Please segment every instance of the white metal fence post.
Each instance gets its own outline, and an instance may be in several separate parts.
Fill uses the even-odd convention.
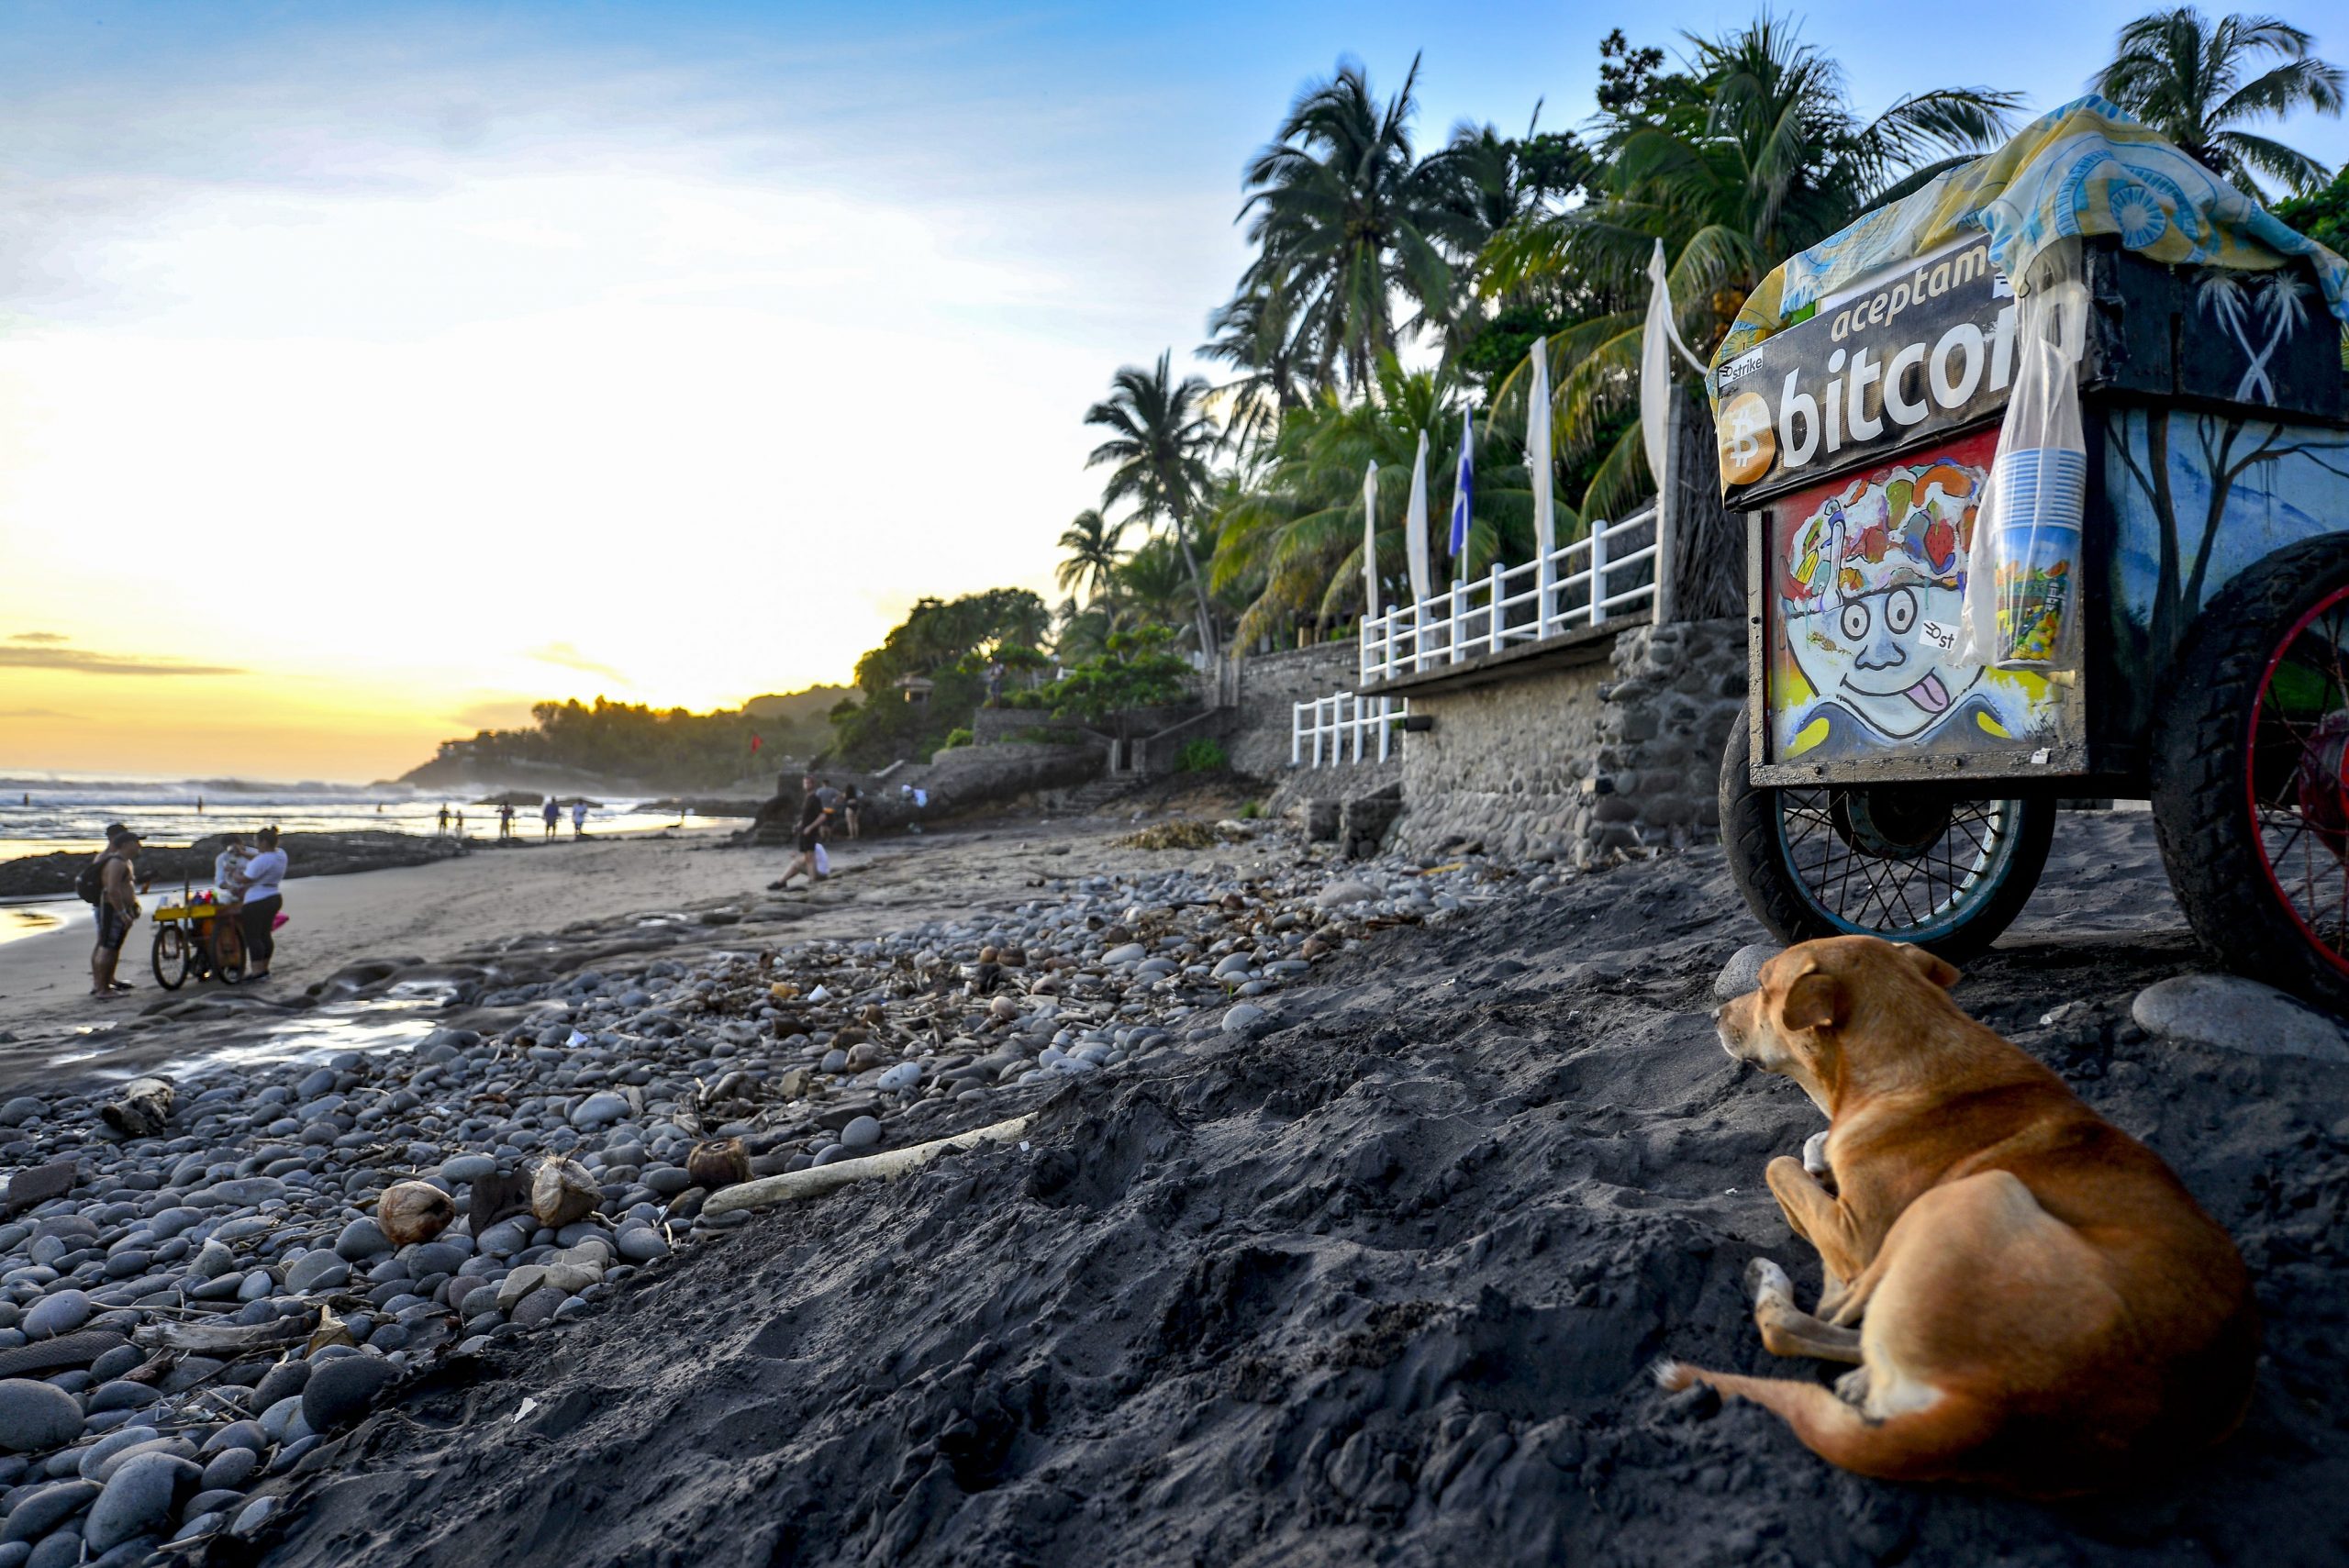
[[[1302,724],[1303,711],[1309,705],[1296,702],[1293,706],[1292,739],[1292,751],[1291,767],[1298,766],[1302,759]]]
[[[1456,582],[1452,585],[1450,595],[1448,644],[1448,662],[1457,663],[1461,658],[1466,606],[1465,584]]]
[[[1504,606],[1503,568],[1497,560],[1490,568],[1489,602],[1488,648],[1491,652],[1499,652],[1504,645],[1505,609]]]
[[[1603,519],[1594,520],[1590,534],[1590,585],[1589,590],[1590,623],[1595,626],[1606,619],[1605,591],[1608,523]]]

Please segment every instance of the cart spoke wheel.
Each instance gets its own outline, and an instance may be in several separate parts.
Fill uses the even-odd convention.
[[[2258,683],[2247,740],[2243,779],[2258,860],[2275,893],[2310,946],[2342,973],[2349,976],[2349,586],[2327,593],[2280,639]]]
[[[177,923],[157,925],[153,940],[151,967],[159,984],[169,991],[178,989],[187,978],[193,959],[193,946],[187,935]]]
[[[2015,853],[2021,802],[1953,797],[1925,787],[1789,788],[1777,792],[1779,824],[1787,867],[1815,907],[1842,928],[1904,940],[1927,940],[1957,929],[1998,889]]]

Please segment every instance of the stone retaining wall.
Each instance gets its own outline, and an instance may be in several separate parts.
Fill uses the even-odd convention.
[[[1359,645],[1352,639],[1246,658],[1240,672],[1238,706],[1223,739],[1234,771],[1260,777],[1279,779],[1288,771],[1295,704],[1352,689],[1359,683]]]
[[[1612,657],[1613,680],[1600,688],[1599,742],[1591,784],[1592,800],[1580,858],[1599,858],[1633,846],[1709,841],[1718,836],[1719,769],[1730,729],[1744,712],[1748,675],[1745,628],[1742,618],[1729,617],[1640,628],[1619,639]]]

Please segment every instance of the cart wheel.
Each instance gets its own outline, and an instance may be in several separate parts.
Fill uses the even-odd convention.
[[[2349,539],[2334,534],[2277,550],[2233,580],[2194,620],[2166,687],[2173,695],[2155,717],[2150,770],[2154,821],[2165,864],[2193,931],[2229,968],[2336,1006],[2349,1004]]]
[[[216,916],[217,931],[213,940],[213,959],[214,977],[224,984],[233,985],[240,983],[245,972],[246,955],[240,927],[233,917]]]
[[[1920,945],[1955,962],[1986,950],[2019,915],[2043,871],[2054,833],[2054,802],[2043,795],[2002,799],[1970,797],[1933,784],[1763,787],[1750,783],[1748,727],[1742,717],[1731,730],[1720,774],[1720,820],[1732,878],[1757,917],[1785,942],[1857,933]]]
[[[158,983],[167,990],[177,990],[187,979],[193,958],[193,943],[178,923],[157,924],[153,940],[151,965]]]

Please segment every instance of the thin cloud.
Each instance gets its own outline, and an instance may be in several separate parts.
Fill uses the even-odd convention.
[[[65,720],[75,717],[57,710],[35,707],[0,710],[0,720],[36,719],[48,719]]]
[[[71,639],[66,635],[51,632],[22,632],[10,635],[8,641],[27,644],[55,645],[66,643]]]
[[[247,673],[237,667],[199,664],[166,658],[108,654],[67,648],[45,647],[0,647],[0,667],[46,669],[82,673],[123,676],[218,676],[238,675]]]
[[[613,666],[591,659],[567,641],[552,641],[529,651],[526,656],[540,662],[626,683],[629,678]]]

